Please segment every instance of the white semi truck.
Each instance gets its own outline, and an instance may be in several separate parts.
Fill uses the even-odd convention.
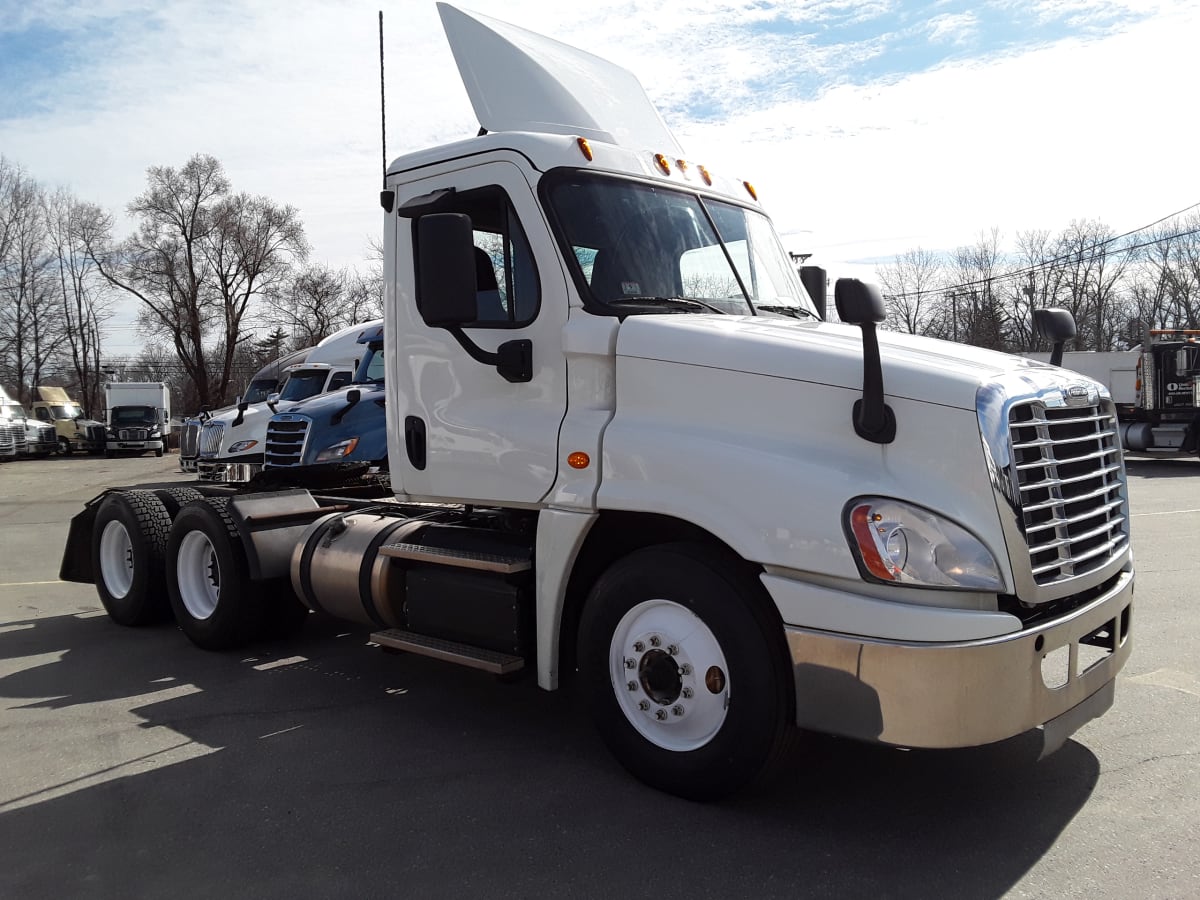
[[[29,418],[24,408],[14,399],[8,396],[2,387],[0,389],[0,457],[25,455],[44,457],[58,451],[57,433],[54,426]]]
[[[202,497],[162,488],[109,490],[73,519],[61,577],[94,584],[112,619],[133,625],[170,615],[197,646],[228,649],[316,610],[368,626],[373,644],[506,675],[529,669],[549,692],[571,677],[615,757],[644,782],[685,797],[710,798],[733,792],[781,761],[792,736],[807,728],[900,747],[964,748],[1041,728],[1047,753],[1112,703],[1115,680],[1132,647],[1133,579],[1126,486],[1111,398],[1102,386],[1048,364],[875,329],[884,312],[879,291],[852,280],[835,285],[841,325],[822,322],[750,185],[684,155],[629,71],[524,30],[440,4],[442,20],[483,134],[402,157],[387,167],[384,189],[386,407],[392,495],[383,499],[204,485]]]
[[[305,355],[304,362],[285,367],[283,384],[279,392],[259,402],[250,402],[243,396],[233,409],[206,419],[201,425],[198,446],[197,472],[200,480],[242,484],[250,481],[263,470],[267,426],[279,403],[292,403],[343,387],[351,381],[363,350],[357,340],[361,331],[375,322],[349,326],[322,340]]]
[[[105,453],[108,459],[120,454],[139,454],[152,451],[157,457],[162,457],[167,446],[170,424],[170,392],[166,382],[109,382],[104,384],[107,430]]]

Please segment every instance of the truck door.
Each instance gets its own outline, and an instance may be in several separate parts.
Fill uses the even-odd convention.
[[[413,219],[397,218],[394,310],[389,308],[385,345],[389,354],[388,411],[391,434],[389,464],[400,491],[414,497],[521,504],[535,504],[549,492],[555,479],[558,432],[567,407],[562,332],[567,316],[566,280],[547,226],[530,185],[516,164],[490,161],[458,172],[406,184],[397,192],[397,203],[444,190],[447,200],[438,204],[437,212],[467,213],[473,222],[476,263],[478,318],[463,329],[478,346],[490,352],[506,341],[528,339],[532,344],[532,379],[514,384],[500,375],[496,367],[473,360],[448,330],[427,326],[418,313],[414,294]]]

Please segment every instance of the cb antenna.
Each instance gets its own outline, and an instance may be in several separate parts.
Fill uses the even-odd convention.
[[[387,168],[388,164],[386,146],[386,107],[384,69],[383,10],[378,12],[379,20],[380,85],[381,107],[382,180],[382,189],[380,195],[380,203],[386,212],[391,212],[394,199],[394,192],[387,189]]]

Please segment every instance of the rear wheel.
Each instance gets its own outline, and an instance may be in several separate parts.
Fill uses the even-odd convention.
[[[188,503],[180,509],[171,528],[167,544],[167,588],[177,622],[191,641],[204,649],[219,650],[234,648],[256,638],[262,631],[269,605],[262,584],[251,582],[244,550],[235,525],[228,511],[228,498],[221,497]]]
[[[732,555],[694,544],[672,544],[640,550],[618,561],[600,578],[586,604],[580,626],[579,659],[584,693],[597,727],[610,750],[631,773],[653,787],[690,799],[715,799],[738,790],[764,774],[783,753],[794,730],[789,673],[779,625],[771,615],[760,587]]]
[[[163,587],[165,551],[170,518],[162,503],[148,490],[110,493],[100,505],[93,529],[92,560],[98,594],[110,618],[122,625],[136,626],[169,619],[170,609]]]

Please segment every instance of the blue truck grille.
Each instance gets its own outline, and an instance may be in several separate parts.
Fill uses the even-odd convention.
[[[304,450],[310,422],[307,418],[292,416],[285,420],[273,418],[268,425],[265,451],[265,467],[270,468],[296,466],[302,463]]]

